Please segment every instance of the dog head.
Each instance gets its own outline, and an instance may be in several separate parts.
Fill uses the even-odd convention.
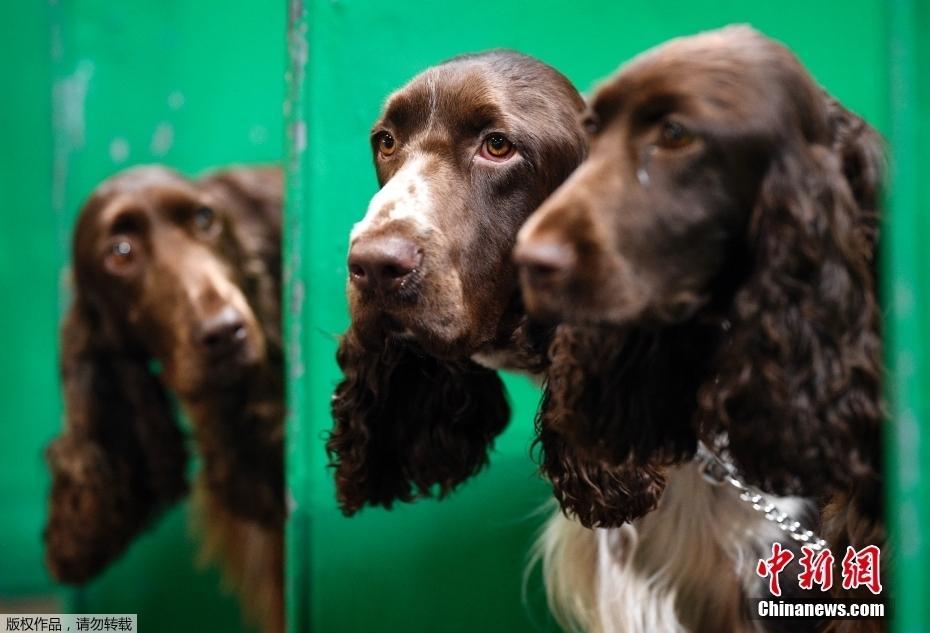
[[[508,421],[509,409],[497,374],[470,359],[491,353],[512,351],[523,316],[511,251],[521,223],[570,172],[584,156],[583,134],[576,120],[584,103],[565,77],[539,61],[516,53],[498,51],[459,57],[423,72],[389,98],[372,132],[371,143],[381,188],[350,235],[348,291],[352,325],[339,346],[338,361],[346,377],[334,394],[333,409],[336,424],[328,445],[335,471],[340,505],[349,514],[366,504],[390,506],[393,501],[446,493],[486,464],[488,447]]]

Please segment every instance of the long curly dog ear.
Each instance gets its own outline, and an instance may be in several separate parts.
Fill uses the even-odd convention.
[[[61,371],[64,387],[66,425],[63,433],[48,447],[47,458],[52,474],[49,518],[44,534],[47,565],[53,576],[62,582],[81,583],[93,577],[123,552],[133,538],[187,491],[185,472],[187,454],[183,435],[175,422],[171,405],[157,378],[151,374],[144,360],[113,344],[113,334],[91,306],[79,298],[68,316],[62,331]]]
[[[706,360],[705,347],[713,343],[714,335],[697,324],[652,331],[633,329],[559,325],[549,350],[550,362],[542,404],[536,420],[542,473],[552,482],[555,495],[564,510],[588,527],[613,527],[639,517],[654,509],[665,486],[665,467],[691,456],[696,446],[696,434],[692,424],[695,395]]]
[[[554,495],[565,514],[576,519],[587,528],[601,528],[616,527],[640,517],[655,509],[666,486],[665,467],[658,459],[640,463],[630,458],[617,465],[593,458],[579,450],[562,435],[547,425],[541,416],[537,422],[537,437],[535,445],[540,454],[541,470],[552,484]],[[543,402],[544,409],[550,406],[547,394]]]
[[[833,135],[832,145],[789,143],[768,169],[749,228],[755,270],[735,298],[731,342],[720,350],[717,381],[704,389],[700,401],[707,435],[716,433],[718,420],[729,435],[730,449],[742,472],[753,482],[775,493],[814,495],[848,487],[853,482],[873,477],[880,469],[882,407],[881,402],[881,348],[874,268],[878,218],[877,211],[883,160],[877,133],[833,101],[827,104]]]
[[[337,361],[345,375],[333,395],[332,408],[335,425],[326,445],[335,474],[338,501],[344,513],[350,516],[365,505],[389,507],[396,501],[409,502],[419,497],[444,496],[486,465],[493,441],[508,423],[510,412],[502,382],[496,373],[469,360],[445,361],[423,354],[405,343],[388,340],[380,351],[365,349],[351,330],[343,337],[337,353]]]
[[[871,260],[874,275],[878,257],[878,237],[881,197],[887,165],[884,144],[879,134],[861,118],[849,111],[829,95],[825,95],[832,133],[832,149],[840,162],[842,172],[858,208],[859,228],[864,234],[870,248],[867,254]]]

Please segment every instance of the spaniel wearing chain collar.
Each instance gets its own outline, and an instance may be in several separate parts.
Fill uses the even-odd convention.
[[[590,142],[589,157],[522,228],[516,250],[525,300],[530,313],[561,322],[550,350],[547,390],[538,422],[543,466],[565,511],[583,524],[555,518],[542,543],[550,593],[568,623],[588,632],[772,631],[777,623],[747,619],[748,598],[766,596],[754,567],[784,535],[738,497],[735,490],[706,481],[691,460],[699,440],[728,453],[745,479],[771,493],[820,499],[821,529],[834,550],[882,543],[880,341],[874,276],[882,147],[873,129],[828,96],[784,47],[746,27],[734,27],[671,41],[633,60],[599,88],[584,119]],[[878,621],[839,621],[822,625],[855,630],[881,629]],[[804,521],[804,504],[784,498],[776,503]],[[788,622],[791,631],[820,623]]]

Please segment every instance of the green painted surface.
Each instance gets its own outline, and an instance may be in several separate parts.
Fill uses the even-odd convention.
[[[292,116],[292,191],[300,194],[290,204],[288,246],[291,349],[291,435],[289,483],[299,509],[291,526],[300,530],[291,541],[289,582],[300,603],[288,605],[294,631],[311,629],[326,632],[470,632],[554,630],[541,605],[538,580],[529,583],[529,605],[521,599],[521,577],[527,550],[546,514],[533,513],[549,496],[548,486],[536,478],[528,453],[537,392],[521,377],[508,380],[515,406],[514,423],[498,442],[491,467],[448,500],[423,502],[391,511],[369,510],[347,520],[336,509],[321,436],[330,427],[329,396],[339,374],[334,359],[336,337],[348,325],[343,292],[349,226],[361,217],[376,187],[367,134],[385,96],[420,70],[458,53],[503,46],[533,54],[561,69],[583,90],[638,52],[668,38],[734,22],[748,22],[789,44],[829,90],[884,131],[888,130],[887,57],[884,4],[876,0],[851,0],[838,12],[834,4],[799,0],[751,4],[737,1],[575,2],[569,7],[554,0],[503,3],[486,0],[428,3],[405,0],[309,0],[294,3],[293,51],[307,56],[303,74],[295,79],[300,99]],[[309,560],[293,561],[309,541]]]
[[[891,220],[886,229],[890,247],[884,254],[886,275],[883,288],[889,309],[887,354],[892,377],[889,391],[893,424],[888,445],[890,492],[888,505],[890,522],[896,536],[894,572],[896,631],[900,633],[923,633],[930,620],[930,468],[930,328],[930,257],[924,241],[930,230],[930,182],[927,178],[930,159],[930,84],[925,80],[930,72],[930,5],[924,2],[905,0],[889,4],[889,26],[891,127],[890,132],[894,178],[889,192],[892,205]]]
[[[3,148],[0,152],[0,271],[0,439],[0,599],[43,591],[49,583],[41,563],[42,555],[39,531],[44,517],[44,492],[48,481],[40,451],[58,424],[56,365],[57,296],[56,289],[58,259],[54,216],[51,210],[49,188],[51,170],[50,89],[47,10],[43,3],[4,3],[0,11],[0,71],[8,86],[0,103],[0,120],[3,132]]]
[[[65,265],[70,229],[82,200],[100,180],[127,166],[161,161],[190,174],[230,163],[279,161],[283,154],[282,114],[286,22],[284,2],[206,0],[114,3],[102,0],[3,3],[2,71],[9,84],[0,106],[4,137],[0,221],[0,445],[0,598],[32,596],[55,591],[41,565],[41,536],[48,482],[41,451],[60,426],[60,398],[56,375],[57,326],[59,314],[70,299]],[[68,607],[88,612],[139,612],[143,631],[244,631],[235,600],[221,591],[218,573],[195,566],[196,539],[189,535],[186,503],[165,517],[100,578],[78,593],[63,592]]]

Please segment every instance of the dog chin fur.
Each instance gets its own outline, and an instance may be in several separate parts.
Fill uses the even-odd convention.
[[[762,586],[754,571],[756,560],[770,552],[772,542],[787,538],[777,526],[767,521],[738,496],[738,491],[726,485],[716,485],[705,480],[695,464],[690,462],[670,470],[668,486],[656,510],[633,523],[610,529],[587,529],[558,511],[548,522],[535,548],[533,564],[541,560],[548,601],[560,624],[568,630],[589,633],[683,633],[697,631],[724,631],[736,633],[760,633],[765,630],[761,622],[746,618],[745,599],[756,595]],[[770,498],[781,510],[797,517],[809,504],[799,498]]]

